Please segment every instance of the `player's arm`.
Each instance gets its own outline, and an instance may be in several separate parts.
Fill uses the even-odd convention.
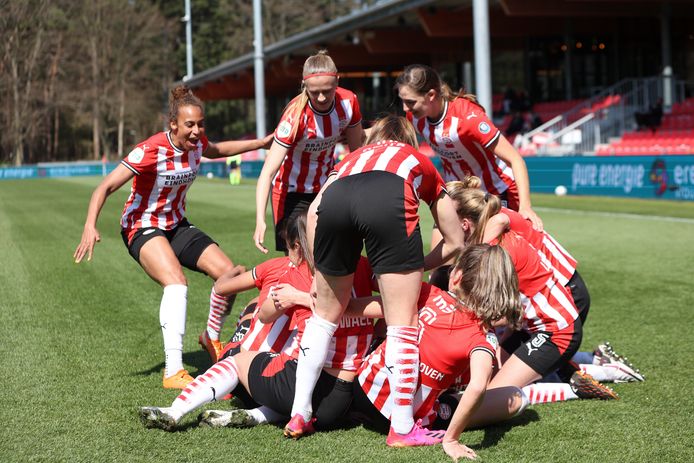
[[[493,358],[487,350],[475,350],[470,357],[470,382],[466,388],[454,413],[444,436],[442,444],[445,452],[455,461],[459,458],[475,459],[477,455],[473,450],[459,442],[460,435],[470,422],[474,413],[482,403],[492,372]]]
[[[258,313],[258,320],[265,324],[271,323],[278,319],[288,309],[294,305],[283,307],[275,302],[276,295],[274,293],[281,285],[276,285],[271,288],[267,298],[263,302],[260,307]]]
[[[253,237],[255,245],[260,251],[266,254],[269,250],[263,245],[266,228],[265,217],[272,180],[277,173],[288,152],[288,148],[284,147],[275,140],[272,144],[264,163],[256,185],[256,226]]]
[[[243,140],[232,140],[215,143],[210,142],[204,154],[205,157],[212,159],[237,155],[242,153],[259,149],[268,149],[272,143],[273,138],[273,134],[270,134],[261,139]]]
[[[524,218],[529,219],[532,223],[534,228],[539,231],[543,231],[543,223],[539,216],[533,210],[531,204],[529,188],[529,178],[526,163],[520,154],[508,141],[503,135],[500,135],[495,143],[491,147],[495,155],[504,161],[512,170],[518,190],[519,198],[519,212]]]
[[[296,305],[307,307],[310,307],[312,302],[309,292],[300,291],[290,284],[286,283],[278,283],[270,293],[269,296],[273,301],[277,310],[285,310]]]
[[[351,298],[343,315],[344,316],[355,317],[378,318],[384,318],[382,299],[380,296],[370,296],[368,297]]]
[[[431,212],[438,229],[443,237],[442,241],[438,243],[424,259],[424,270],[426,271],[438,267],[457,255],[464,245],[464,234],[461,226],[452,199],[443,191],[431,207]]]
[[[86,219],[81,240],[73,255],[75,263],[79,263],[86,256],[88,261],[92,260],[93,249],[96,243],[100,241],[100,235],[96,227],[97,221],[102,208],[108,196],[121,187],[127,182],[133,178],[134,172],[129,169],[122,164],[118,164],[116,168],[104,178],[94,191],[90,200]]]
[[[483,240],[484,243],[488,243],[498,237],[502,234],[510,229],[510,219],[506,214],[502,213],[498,213],[490,218],[485,226]]]
[[[223,297],[226,297],[238,294],[242,292],[250,290],[255,287],[255,282],[252,271],[245,271],[244,266],[237,266],[224,274],[216,280],[213,288],[216,294]]]
[[[361,122],[354,126],[349,127],[345,130],[345,134],[346,138],[350,151],[354,151],[364,145],[365,138],[365,134]]]

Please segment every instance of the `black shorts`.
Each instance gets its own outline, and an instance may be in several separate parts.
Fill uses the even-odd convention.
[[[206,273],[197,267],[197,263],[201,255],[207,247],[213,244],[217,244],[214,240],[190,223],[185,218],[180,221],[176,227],[171,230],[162,230],[158,228],[144,228],[137,230],[132,239],[128,242],[126,229],[121,229],[121,236],[131,256],[139,263],[140,253],[141,249],[146,242],[155,237],[162,236],[167,239],[180,263],[186,268],[203,273]]]
[[[590,308],[590,296],[584,281],[577,270],[576,271],[566,286],[570,291],[573,297],[574,302],[578,310],[579,316],[584,325]]]
[[[381,171],[373,171],[341,178],[329,186],[323,194],[319,208],[314,244],[314,256],[316,268],[324,274],[332,276],[344,276],[354,273],[364,243],[369,261],[375,274],[394,273],[420,269],[424,266],[423,248],[418,216],[406,216],[406,209],[417,211],[418,204],[413,204],[414,198],[406,199],[405,194],[404,180],[395,174]]]
[[[273,204],[273,210],[275,226],[275,235],[276,251],[287,252],[286,243],[282,236],[282,230],[287,220],[296,209],[301,208],[308,210],[309,206],[317,196],[317,193],[286,193],[285,198],[277,200],[277,204]],[[276,200],[273,197],[273,202]]]
[[[264,405],[285,416],[290,416],[295,392],[297,361],[284,354],[264,352],[258,354],[251,363],[248,373],[249,390],[255,402]],[[314,390],[312,401],[316,427],[321,428],[329,427],[339,419],[346,415],[352,400],[352,383],[337,378],[322,371]]]
[[[524,331],[516,331],[500,344],[505,351],[516,356],[543,377],[557,369],[570,360],[577,351],[582,341],[582,325],[579,318],[574,323],[573,328],[553,333],[543,331],[531,333]],[[556,344],[568,346],[563,350]],[[561,337],[561,341],[554,339]]]

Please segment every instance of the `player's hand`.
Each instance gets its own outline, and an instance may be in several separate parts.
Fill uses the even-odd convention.
[[[264,149],[270,149],[274,139],[274,133],[271,133],[263,138],[262,141],[263,144],[261,148]]]
[[[262,252],[262,253],[267,254],[268,250],[263,244],[266,229],[266,225],[264,221],[260,222],[257,222],[255,231],[253,237],[256,248]]]
[[[77,247],[73,255],[75,263],[80,263],[86,255],[87,257],[87,261],[91,261],[94,247],[97,242],[100,242],[100,235],[98,231],[95,227],[89,227],[85,226],[80,243]]]
[[[524,209],[522,208],[517,212],[524,218],[531,221],[533,228],[538,231],[543,232],[543,223],[540,217],[534,212],[532,208],[528,208]]]
[[[468,459],[473,460],[477,458],[477,454],[473,450],[457,441],[451,441],[443,441],[442,444],[444,450],[453,460],[457,462],[459,458],[464,458]]]
[[[276,310],[280,311],[284,311],[294,306],[300,294],[292,285],[280,283],[274,286],[270,294],[272,298]]]

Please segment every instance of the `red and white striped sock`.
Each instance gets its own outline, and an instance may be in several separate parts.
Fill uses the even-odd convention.
[[[172,414],[177,421],[184,415],[209,402],[220,400],[234,389],[238,384],[238,369],[233,357],[227,357],[227,358],[215,364],[203,374],[197,377],[190,383],[186,387],[174,401],[171,406]]]
[[[417,386],[419,367],[418,327],[402,326],[387,326],[385,361],[390,388],[394,397],[390,420],[391,426],[397,434],[408,434],[414,425],[413,415],[414,411],[414,396]]]
[[[579,398],[573,391],[568,383],[535,383],[524,387],[523,386],[522,390],[529,400],[532,405],[543,403],[557,402],[575,399]]]
[[[210,307],[207,325],[207,331],[210,339],[216,341],[220,340],[220,334],[225,321],[231,310],[234,296],[227,296],[227,297],[218,295],[213,286],[210,296]]]

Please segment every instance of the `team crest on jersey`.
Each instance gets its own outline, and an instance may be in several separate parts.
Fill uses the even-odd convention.
[[[277,132],[277,133],[280,138],[284,138],[290,135],[292,128],[292,126],[290,122],[286,121],[282,121],[278,127]]]
[[[480,122],[480,123],[478,126],[480,133],[484,134],[488,134],[491,130],[491,128],[489,124],[485,122]]]
[[[143,159],[145,154],[143,149],[139,147],[137,147],[134,149],[129,153],[127,158],[128,162],[136,164],[141,162]]]

